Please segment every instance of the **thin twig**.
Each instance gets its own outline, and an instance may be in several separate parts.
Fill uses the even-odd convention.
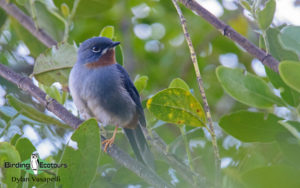
[[[156,151],[161,157],[160,159],[164,160],[167,163],[179,173],[186,181],[191,183],[194,181],[193,177],[197,177],[197,182],[196,182],[198,185],[203,184],[204,186],[205,179],[203,178],[198,174],[194,172],[193,172],[173,154],[168,151],[167,145],[158,134],[154,131],[151,132],[151,136],[150,134],[146,128],[142,127],[142,128],[147,140],[148,140]],[[195,186],[197,185],[192,185]]]
[[[191,182],[195,176],[200,178],[198,174],[191,172],[187,166],[177,159],[175,155],[167,151],[166,147],[166,143],[154,132],[152,133],[153,137],[149,136],[148,132],[145,130],[143,130],[146,135],[147,139],[154,147],[157,151],[163,154],[165,161],[173,167],[185,179],[189,182]],[[0,6],[10,15],[16,18],[25,28],[31,32],[37,32],[36,37],[47,46],[50,47],[57,44],[57,42],[51,38],[48,34],[41,30],[36,30],[35,26],[32,20],[13,4],[7,4],[5,0],[0,0]],[[55,112],[55,114],[68,124],[75,128],[82,122],[75,122],[80,119],[76,118],[74,121],[74,116],[70,115],[70,113],[65,113],[66,109],[62,108],[60,104],[56,102],[52,103],[54,101],[50,101],[45,104],[50,111]],[[19,85],[19,80],[27,80],[26,82],[32,81],[28,78],[21,77],[17,77],[17,80],[6,78],[8,80],[18,85]],[[79,0],[74,1],[76,4],[72,10],[71,15],[71,19],[74,17],[77,6],[78,6]],[[43,104],[45,96],[43,96],[39,101]],[[10,74],[16,74],[12,70]],[[39,94],[34,96],[40,98]],[[31,85],[35,87],[37,86]],[[110,157],[114,158],[113,156]]]
[[[189,142],[186,135],[186,129],[184,124],[183,126],[180,126],[179,128],[181,133],[181,137],[182,136],[185,147],[188,160],[188,163],[192,172],[195,172],[195,169],[193,165],[192,155],[190,150],[189,143]],[[192,178],[194,179],[194,182],[196,182],[196,177]]]
[[[250,54],[260,60],[263,64],[267,66],[276,72],[278,72],[278,68],[279,62],[273,57],[264,51],[260,49],[228,25],[226,24],[216,17],[211,13],[204,8],[194,0],[178,0],[189,9],[196,12],[196,13],[207,21],[223,34],[229,38],[234,41],[242,47]]]
[[[74,129],[76,129],[83,121],[73,115],[66,109],[54,99],[51,98],[38,87],[34,85],[34,84],[30,78],[21,75],[13,71],[0,63],[0,76],[11,82],[16,85],[21,89],[27,92],[37,99],[41,105],[42,105],[48,110],[52,112],[63,121]],[[118,162],[135,173],[142,178],[148,183],[156,187],[173,187],[167,183],[152,171],[150,170],[144,165],[138,161],[132,158],[125,152],[119,148],[115,145],[113,145],[107,150],[107,154],[109,155]],[[107,139],[103,136],[101,136],[101,142]],[[104,148],[105,144],[102,145],[102,151]]]
[[[9,3],[8,4],[6,0],[0,0],[0,7],[2,7],[6,12],[17,20],[19,21],[19,23],[23,25],[27,30],[31,32],[32,36],[33,35],[42,42],[45,46],[50,47],[51,47],[57,43],[54,39],[47,34],[41,29],[36,29],[35,25],[31,18],[22,12],[18,7],[13,4]]]
[[[217,176],[216,176],[218,183],[219,181],[220,167],[220,158],[216,137],[214,130],[213,123],[209,107],[204,88],[203,83],[203,82],[199,68],[195,51],[189,34],[187,30],[186,21],[177,2],[177,0],[172,0],[173,3],[175,7],[180,18],[181,25],[183,30],[184,34],[186,40],[190,51],[191,57],[196,75],[200,91],[204,105],[205,112],[207,120],[209,126],[208,131],[209,131],[211,135],[214,152],[215,160],[216,172]]]

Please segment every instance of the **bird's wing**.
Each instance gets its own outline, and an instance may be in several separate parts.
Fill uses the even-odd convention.
[[[146,122],[143,109],[141,103],[139,94],[136,88],[132,82],[127,72],[121,65],[117,64],[116,65],[121,74],[121,77],[125,88],[130,95],[132,99],[135,103],[137,108],[138,116],[139,114],[139,121],[141,125],[145,127],[146,126]]]
[[[125,88],[130,95],[132,99],[135,103],[137,107],[137,111],[139,115],[139,125],[134,129],[130,129],[124,128],[125,135],[126,135],[135,154],[138,160],[145,164],[152,169],[155,170],[154,158],[146,141],[146,139],[143,133],[141,126],[146,126],[146,120],[145,122],[144,112],[141,103],[139,94],[137,90],[131,80],[127,72],[121,65],[118,64],[116,65],[121,74],[121,77]]]

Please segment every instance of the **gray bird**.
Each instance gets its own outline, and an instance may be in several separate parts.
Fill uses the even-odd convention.
[[[78,58],[76,63],[72,69],[69,78],[69,88],[75,104],[77,108],[82,115],[86,119],[94,117],[100,122],[105,125],[116,125],[112,138],[106,140],[101,144],[105,144],[104,150],[105,152],[114,141],[118,127],[122,127],[127,137],[138,160],[142,162],[153,169],[154,169],[154,162],[152,154],[150,151],[141,127],[146,125],[143,108],[142,107],[139,94],[131,80],[127,72],[121,65],[117,64],[115,57],[115,47],[121,43],[119,42],[113,42],[111,39],[103,37],[94,37],[83,42],[80,46],[78,52]]]

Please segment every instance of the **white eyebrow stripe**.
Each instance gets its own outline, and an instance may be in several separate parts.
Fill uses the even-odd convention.
[[[105,54],[107,52],[108,48],[105,48],[102,52],[102,54]]]

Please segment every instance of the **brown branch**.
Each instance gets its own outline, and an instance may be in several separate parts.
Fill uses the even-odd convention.
[[[196,12],[199,15],[207,21],[223,34],[223,35],[228,37],[229,38],[234,41],[242,47],[250,54],[258,59],[266,66],[267,66],[276,72],[278,72],[278,68],[279,62],[273,57],[271,55],[260,49],[255,45],[232,28],[216,17],[211,13],[204,8],[194,0],[178,0],[183,4],[189,9]]]
[[[37,87],[31,84],[31,80],[27,77],[23,77],[12,71],[4,67],[3,70],[8,71],[7,75],[6,79],[19,86],[19,87],[28,91],[32,91],[32,95],[43,105],[50,111],[51,111],[65,122],[74,128],[76,128],[82,121],[75,117],[71,114],[63,107],[55,100],[46,98],[46,94]],[[41,30],[36,29],[34,23],[31,18],[22,12],[19,8],[12,4],[8,4],[5,0],[0,0],[0,6],[10,15],[16,18],[25,28],[31,32],[42,42],[48,47],[50,47],[57,44],[57,42],[51,38],[48,34]],[[153,138],[148,135],[147,140],[151,142],[155,147],[154,147],[157,151],[162,153],[166,162],[170,164],[183,178],[189,182],[192,182],[193,178],[191,177],[199,177],[199,175],[194,173],[190,171],[188,167],[177,159],[175,155],[167,151],[164,141],[154,132],[155,138]],[[124,162],[117,158],[117,156],[110,156],[125,166]],[[114,151],[113,147],[109,149],[113,153],[119,151]],[[140,175],[142,173],[132,170]],[[22,82],[25,82],[22,87]],[[12,75],[12,77],[8,76],[8,75]],[[159,137],[159,142],[157,141]],[[2,69],[2,66],[0,68]]]
[[[208,127],[207,129],[210,133],[213,147],[215,160],[216,176],[216,184],[218,188],[220,184],[220,159],[219,150],[217,144],[216,136],[214,130],[212,118],[207,99],[205,92],[204,86],[197,59],[195,51],[189,34],[187,30],[186,21],[179,6],[177,2],[177,0],[172,0],[173,3],[175,7],[180,18],[180,22],[184,33],[185,38],[189,48],[192,61],[196,75],[198,83],[199,88],[204,105],[205,114],[207,119]]]
[[[52,112],[73,128],[76,129],[78,125],[83,122],[81,120],[75,117],[56,101],[50,98],[48,98],[46,94],[32,83],[32,82],[28,77],[24,77],[16,73],[4,66],[0,64],[0,75],[6,79],[17,85],[22,89],[29,92],[33,96],[44,106],[50,111]],[[27,29],[31,32],[34,33],[37,38],[47,46],[50,47],[57,44],[57,42],[51,38],[48,34],[41,30],[37,30],[31,18],[26,15],[18,8],[12,4],[7,4],[5,0],[0,0],[0,6],[10,15],[14,17]],[[153,185],[160,187],[155,180],[152,180],[145,177],[149,176],[149,172],[142,172],[141,170],[143,165],[139,163],[136,165],[132,165],[135,164],[136,160],[126,157],[119,157],[129,155],[115,146],[113,146],[108,150],[108,154],[118,162],[134,172],[139,176],[145,179],[145,181]],[[187,167],[177,159],[174,155],[167,152],[165,157],[170,164],[174,164],[174,168],[189,182],[191,182],[191,177],[196,175],[189,171]],[[161,151],[165,154],[167,150],[163,149],[161,144],[165,145],[165,143],[161,140],[160,144],[155,144],[157,150]],[[148,138],[149,142],[150,141],[154,140],[149,137]],[[115,155],[115,154],[123,153],[119,156]],[[105,137],[101,136],[102,141]],[[138,164],[139,168],[136,168]],[[164,185],[168,187],[170,185]],[[134,162],[132,163],[132,159]],[[131,161],[130,163],[127,162]]]
[[[34,84],[30,78],[21,75],[13,71],[4,65],[0,64],[0,76],[11,82],[16,85],[21,89],[27,92],[37,99],[40,103],[42,105],[48,110],[52,112],[63,121],[74,129],[76,129],[83,121],[73,115],[66,109],[54,99],[51,98],[38,87],[34,85]],[[150,170],[144,165],[138,161],[132,158],[125,152],[119,148],[115,144],[107,150],[107,154],[109,155],[118,162],[125,167],[129,169],[145,180],[148,183],[156,187],[172,187],[162,179],[154,172]],[[101,136],[101,141],[104,141],[106,138],[103,136]],[[104,148],[105,144],[102,144],[102,151]]]
[[[35,36],[38,39],[46,46],[50,48],[51,47],[57,43],[55,40],[41,29],[36,29],[35,25],[31,18],[25,14],[24,13],[23,11],[18,8],[18,7],[11,3],[7,3],[7,1],[5,0],[0,0],[0,7],[2,7],[6,12],[17,20],[19,21],[19,23],[23,25],[27,30],[31,32],[31,34]]]

